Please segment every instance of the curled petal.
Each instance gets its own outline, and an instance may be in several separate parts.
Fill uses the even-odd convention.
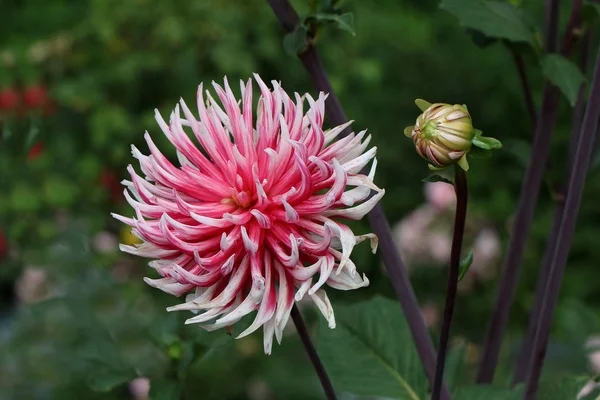
[[[367,277],[363,273],[362,279],[359,274],[353,274],[343,269],[339,274],[334,274],[330,275],[327,281],[327,285],[336,289],[341,290],[352,290],[368,286],[370,282]]]
[[[161,290],[167,293],[178,297],[187,292],[193,288],[193,284],[182,284],[178,282],[172,278],[167,278],[153,279],[145,277],[144,282],[151,286]]]
[[[326,293],[323,289],[320,289],[310,296],[327,321],[328,321],[328,325],[330,329],[334,329],[336,326],[334,312],[328,297]]]

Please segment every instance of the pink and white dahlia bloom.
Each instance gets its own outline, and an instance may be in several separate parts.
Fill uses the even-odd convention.
[[[145,155],[132,146],[133,156],[139,161],[142,177],[129,165],[130,181],[124,181],[126,198],[135,211],[135,217],[113,216],[131,227],[132,232],[144,242],[137,246],[121,245],[121,251],[153,259],[149,264],[162,278],[144,280],[150,285],[177,296],[190,292],[185,302],[167,310],[189,310],[198,314],[185,323],[199,323],[209,331],[232,325],[248,314],[257,311],[254,322],[237,337],[247,336],[263,325],[265,353],[270,354],[274,335],[280,341],[294,303],[308,294],[334,329],[335,325],[334,313],[323,286],[344,290],[354,289],[369,285],[368,278],[359,274],[349,256],[357,243],[369,239],[374,253],[378,244],[374,234],[355,236],[349,227],[336,219],[360,219],[374,207],[385,192],[373,183],[376,165],[376,147],[366,151],[370,140],[365,131],[337,138],[350,123],[323,132],[325,94],[320,93],[318,99],[294,94],[295,101],[274,81],[272,90],[255,74],[261,92],[254,120],[251,81],[241,82],[242,102],[235,99],[226,79],[223,86],[212,83],[222,106],[207,92],[205,101],[201,84],[197,94],[198,121],[183,100],[174,109],[168,125],[156,111],[156,119],[163,132],[176,149],[179,166],[174,165],[161,153],[147,132],[145,136],[151,155]],[[372,160],[368,176],[358,172]],[[304,111],[305,99],[309,107]]]

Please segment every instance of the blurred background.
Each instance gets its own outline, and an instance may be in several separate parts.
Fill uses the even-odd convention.
[[[224,331],[208,334],[196,326],[183,326],[187,313],[169,314],[163,309],[179,300],[143,284],[142,277],[154,275],[142,261],[118,251],[118,243],[133,243],[136,239],[109,212],[131,215],[119,182],[125,178],[132,143],[144,150],[143,131],[148,130],[166,154],[175,155],[153,119],[155,107],[166,116],[180,97],[193,100],[199,82],[246,79],[255,71],[265,80],[278,79],[288,92],[315,92],[299,60],[283,50],[283,32],[266,2],[233,0],[78,0],[3,0],[0,6],[0,184],[0,399],[146,399],[150,386],[155,399],[181,392],[184,398],[221,399],[321,399],[321,389],[292,326],[270,357],[263,354],[260,333],[234,342]],[[402,131],[418,117],[414,98],[468,105],[476,127],[503,142],[505,148],[490,159],[473,161],[466,245],[475,249],[475,263],[462,283],[453,328],[454,342],[466,347],[466,366],[458,379],[470,383],[497,289],[497,280],[531,147],[532,131],[511,53],[501,42],[489,42],[467,31],[434,0],[380,0],[376,2],[346,1],[340,6],[354,13],[356,37],[332,26],[320,32],[317,44],[333,86],[356,130],[368,128],[379,151],[376,183],[387,190],[383,203],[431,333],[437,335],[446,282],[446,264],[450,251],[454,196],[451,186],[420,182],[429,172]],[[545,371],[546,378],[553,379],[568,373],[600,373],[600,353],[594,351],[600,332],[600,282],[597,270],[600,259],[600,171],[597,159],[589,176],[556,316]],[[563,98],[554,138],[551,159],[528,245],[496,383],[507,383],[523,336],[554,205],[554,190],[563,178],[572,110]],[[334,306],[367,299],[377,294],[394,298],[393,290],[379,259],[365,246],[356,247],[353,260],[372,282],[368,288],[352,292],[330,293]],[[524,58],[538,105],[543,78],[534,55]],[[543,1],[523,0],[520,5],[542,26]],[[318,317],[309,303],[302,309],[312,330]],[[300,13],[308,10],[309,1],[293,1]],[[359,232],[369,231],[366,221],[352,226]],[[563,28],[570,5],[564,4]]]

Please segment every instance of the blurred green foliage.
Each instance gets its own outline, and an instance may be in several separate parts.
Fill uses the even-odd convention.
[[[151,378],[153,398],[198,397],[209,399],[317,399],[322,394],[296,335],[288,335],[269,357],[262,355],[260,334],[234,342],[223,332],[205,333],[199,327],[182,325],[186,315],[163,312],[177,300],[144,285],[140,277],[152,273],[141,261],[91,247],[99,231],[119,235],[121,226],[108,215],[111,211],[130,214],[118,183],[131,159],[129,144],[145,149],[142,132],[158,133],[153,109],[167,115],[180,97],[193,100],[199,82],[246,79],[255,71],[265,80],[278,79],[287,91],[314,92],[299,60],[284,51],[282,31],[266,2],[223,0],[176,1],[145,0],[3,0],[0,16],[0,90],[13,90],[20,95],[19,107],[0,111],[4,136],[0,146],[0,234],[5,238],[7,251],[0,250],[0,277],[3,302],[0,324],[0,389],[5,398],[67,399],[131,398],[126,382],[137,376]],[[478,160],[470,172],[470,215],[495,228],[506,245],[524,170],[529,157],[532,131],[510,53],[501,41],[491,41],[461,27],[454,16],[438,7],[438,1],[382,0],[377,2],[339,1],[346,12],[353,12],[355,37],[329,23],[315,38],[333,86],[356,130],[368,128],[379,150],[377,184],[387,190],[382,203],[391,222],[399,221],[424,201],[421,181],[429,172],[401,131],[417,117],[414,98],[468,105],[477,127],[506,145],[490,159]],[[589,335],[600,332],[600,284],[595,266],[600,262],[598,243],[600,175],[596,169],[590,174],[559,304],[545,372],[548,379],[589,372],[584,345]],[[539,265],[553,214],[553,188],[562,181],[571,122],[569,102],[563,98],[545,188],[541,194],[497,381],[502,386],[510,377],[510,369],[526,325]],[[464,370],[457,379],[472,383],[473,367],[496,292],[495,280],[477,283],[459,298],[452,332],[469,343]],[[371,287],[352,293],[331,293],[334,306],[363,300],[378,294],[393,298],[391,284],[366,246],[357,248],[353,259],[372,281]],[[43,270],[51,299],[33,304],[13,303],[14,283],[31,265]],[[445,270],[421,268],[412,271],[412,281],[421,303],[441,305],[445,286]],[[521,31],[529,34],[543,19],[542,1],[523,0],[519,6],[528,19]],[[543,73],[533,50],[524,53],[535,98],[540,98]],[[175,153],[162,134],[156,134],[155,141],[170,157]],[[311,2],[294,1],[299,12],[308,13]],[[369,228],[365,221],[353,226],[364,233]],[[317,315],[306,309],[312,328]],[[460,2],[446,0],[445,10]]]

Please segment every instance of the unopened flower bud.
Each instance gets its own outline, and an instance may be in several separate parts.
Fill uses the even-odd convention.
[[[422,100],[417,100],[417,104],[424,112],[417,118],[415,126],[405,128],[405,135],[412,138],[420,156],[429,162],[433,168],[444,168],[458,162],[464,170],[468,169],[465,154],[470,150],[476,131],[473,127],[470,114],[465,106],[440,103],[430,104]]]

